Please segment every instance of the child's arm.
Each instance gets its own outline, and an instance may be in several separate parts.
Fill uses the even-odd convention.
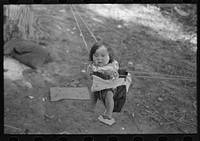
[[[114,70],[117,71],[119,70],[119,64],[115,59],[111,64]]]
[[[115,59],[113,62],[106,65],[107,66],[99,67],[99,70],[104,70],[102,71],[108,70],[112,70],[117,72],[119,68],[119,64]]]
[[[102,72],[102,70],[98,68],[100,67],[98,67],[94,66],[94,64],[92,62],[87,66],[86,71],[86,72],[90,74],[91,75],[95,72],[103,73]]]
[[[87,73],[91,75],[93,73],[92,62],[89,62],[91,63],[87,66],[86,71]]]
[[[113,62],[108,64],[108,65],[104,67],[104,70],[105,74],[109,75],[112,79],[115,79],[119,77],[118,71],[119,67],[119,65],[117,61],[115,59]]]
[[[87,73],[89,73],[90,75],[94,75],[93,74],[98,76],[104,79],[114,79],[119,77],[118,71],[119,67],[119,65],[117,61],[115,59],[113,62],[106,65],[107,66],[99,67],[95,67],[92,63],[92,62],[88,65],[86,69]]]

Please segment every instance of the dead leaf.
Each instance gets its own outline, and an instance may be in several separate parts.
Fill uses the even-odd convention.
[[[45,114],[45,118],[49,119],[53,119],[54,117],[54,115]]]
[[[162,102],[163,100],[163,98],[159,97],[158,100]]]

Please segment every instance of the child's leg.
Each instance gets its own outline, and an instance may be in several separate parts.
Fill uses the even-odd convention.
[[[105,103],[107,111],[106,111],[105,115],[109,117],[110,118],[112,118],[112,114],[114,107],[114,102],[113,95],[114,95],[112,91],[108,91],[105,98]]]
[[[95,93],[91,93],[91,98],[90,105],[88,110],[92,112],[94,112],[94,110],[96,106],[97,100],[98,100],[96,96],[95,97]]]

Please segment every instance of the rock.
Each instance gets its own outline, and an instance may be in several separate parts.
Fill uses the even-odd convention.
[[[29,68],[27,67],[26,66],[22,64],[18,61],[14,59],[9,57],[5,57],[4,60],[4,70],[7,70],[6,72],[4,71],[4,77],[6,77],[12,80],[19,80],[23,79],[23,74],[22,72],[27,69]]]
[[[31,89],[32,88],[32,84],[30,82],[23,80],[22,79],[23,84],[27,87]]]
[[[122,28],[122,25],[118,25],[117,28]]]
[[[65,9],[63,9],[61,10],[58,11],[62,13],[66,12]]]
[[[33,99],[35,97],[31,96],[25,96],[25,98],[28,98]]]
[[[78,83],[78,87],[82,87],[84,86],[80,83],[79,85]]]
[[[126,23],[124,23],[123,26],[128,26],[128,24]]]
[[[133,62],[129,61],[128,64],[128,66],[133,66]]]
[[[158,99],[161,103],[163,100],[160,96]]]

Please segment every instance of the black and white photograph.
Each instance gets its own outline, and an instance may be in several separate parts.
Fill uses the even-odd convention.
[[[9,5],[3,5],[3,42],[4,96],[4,134],[57,134],[61,135],[80,134],[197,134],[197,4],[11,4]]]

